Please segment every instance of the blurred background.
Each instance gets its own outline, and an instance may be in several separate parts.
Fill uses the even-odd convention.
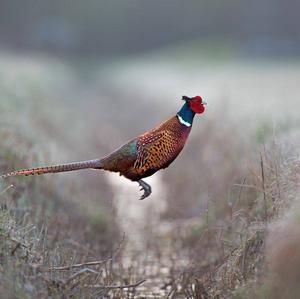
[[[225,1],[135,0],[111,1],[89,0],[13,1],[0,2],[0,173],[14,169],[98,158],[117,148],[127,140],[148,130],[176,113],[180,108],[182,95],[201,95],[208,104],[206,113],[196,118],[190,138],[183,152],[170,167],[147,180],[153,186],[153,195],[141,203],[137,185],[113,174],[94,171],[87,171],[30,178],[14,178],[1,183],[0,196],[1,203],[0,228],[2,243],[0,249],[2,265],[11,270],[5,273],[0,266],[0,292],[3,298],[45,298],[62,295],[83,298],[164,298],[248,298],[269,296],[281,298],[299,294],[290,276],[288,285],[284,280],[288,271],[295,279],[299,273],[292,265],[299,265],[298,258],[285,269],[276,262],[285,260],[290,251],[283,236],[296,223],[297,215],[288,214],[297,199],[299,176],[300,40],[299,1],[257,0],[244,2],[233,0]],[[94,268],[79,273],[76,267],[62,273],[52,268],[105,259],[105,267],[100,263]],[[148,280],[138,287],[114,289],[108,286],[133,284],[143,279]],[[297,229],[287,244],[300,244]],[[274,240],[283,240],[279,251],[272,251]],[[268,287],[261,288],[262,277],[268,277]],[[291,215],[287,224],[279,220],[286,214]],[[279,234],[273,231],[275,221],[279,221]],[[92,290],[84,287],[87,283],[99,287]],[[24,262],[24,250],[28,257]]]
[[[217,1],[190,1],[184,4],[178,0],[168,0],[163,2],[156,0],[151,2],[145,1],[112,1],[108,2],[89,0],[84,3],[80,1],[45,1],[38,3],[31,1],[24,3],[17,1],[1,2],[1,47],[13,48],[20,51],[29,50],[37,50],[69,56],[76,55],[90,55],[102,59],[133,54],[148,52],[167,46],[171,46],[177,43],[201,42],[205,44],[215,41],[240,51],[243,56],[261,57],[298,55],[300,46],[298,15],[299,3],[292,0],[284,2],[277,0],[254,1],[242,3],[232,0],[222,4]]]

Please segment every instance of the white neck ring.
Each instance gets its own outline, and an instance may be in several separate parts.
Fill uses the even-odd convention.
[[[192,126],[190,125],[192,124],[184,120],[181,116],[177,114],[177,116],[179,120],[180,123],[188,127]]]

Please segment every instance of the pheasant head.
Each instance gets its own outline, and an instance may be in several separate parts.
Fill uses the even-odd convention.
[[[199,96],[192,97],[190,98],[186,96],[183,96],[182,99],[183,100],[187,103],[189,107],[194,113],[199,114],[203,113],[205,111],[205,107],[206,103],[204,102],[203,101],[201,97]]]

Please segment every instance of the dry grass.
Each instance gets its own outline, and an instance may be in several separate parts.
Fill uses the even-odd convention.
[[[156,216],[157,222],[151,221],[153,209],[149,211],[139,232],[145,235],[141,247],[128,250],[130,239],[125,233],[117,216],[112,187],[102,174],[81,173],[79,177],[67,175],[20,179],[16,178],[1,182],[0,201],[0,298],[237,298],[246,298],[297,294],[298,260],[297,213],[285,213],[295,206],[294,199],[298,197],[299,171],[299,160],[296,146],[292,146],[286,131],[276,139],[271,131],[264,126],[245,136],[237,126],[223,117],[222,127],[214,118],[201,120],[184,152],[170,169],[162,174],[163,185],[167,191],[165,213]],[[1,76],[2,94],[0,128],[0,173],[13,169],[36,165],[45,161],[54,162],[93,158],[94,153],[104,154],[126,139],[138,134],[158,121],[150,116],[161,117],[154,112],[166,113],[143,97],[138,99],[131,93],[124,94],[107,86],[99,88],[94,82],[87,84],[78,79],[74,70],[53,61],[38,64],[1,65],[12,70],[9,77]],[[120,105],[125,101],[132,105],[141,105],[119,116]],[[150,113],[137,115],[135,111],[144,107]],[[284,216],[278,232],[274,223]],[[289,264],[284,262],[291,253],[294,257]],[[83,123],[82,116],[88,114],[90,119]],[[16,91],[20,78],[24,79]],[[60,78],[54,78],[57,72],[61,74]],[[83,103],[81,98],[91,98]]]
[[[43,180],[37,182],[31,179],[23,182],[16,180],[10,181],[11,185],[4,184],[1,193],[0,227],[1,239],[0,257],[1,261],[1,285],[0,290],[1,298],[61,298],[65,296],[72,296],[76,298],[88,297],[92,298],[97,293],[121,294],[123,283],[116,284],[119,280],[112,271],[112,261],[117,260],[120,248],[110,252],[111,242],[107,242],[105,246],[100,243],[111,238],[113,231],[107,230],[110,220],[102,220],[102,230],[98,223],[95,227],[89,220],[88,216],[81,213],[75,203],[70,204],[64,201],[60,194],[55,193],[55,186]],[[16,163],[18,156],[20,165],[26,166],[30,163],[24,157],[20,158],[14,148],[8,149],[2,142],[2,152],[6,154],[4,160],[1,155],[1,161]],[[116,233],[114,244],[120,242]],[[2,169],[6,169],[12,166],[3,165]],[[87,260],[95,261],[92,263],[82,263]],[[65,270],[58,267],[69,265]],[[99,234],[99,228],[101,233],[96,239],[94,234]],[[53,201],[48,201],[48,195]],[[75,266],[80,261],[82,265]],[[109,238],[104,236],[109,233]]]
[[[195,221],[186,227],[181,224],[181,229],[173,232],[182,245],[181,251],[186,253],[186,258],[189,262],[182,272],[182,274],[173,289],[172,297],[193,298],[254,298],[265,294],[263,290],[264,278],[267,273],[278,273],[281,284],[277,283],[272,274],[269,282],[272,296],[268,297],[275,298],[295,298],[293,297],[285,296],[288,289],[290,294],[298,294],[298,288],[295,282],[298,276],[298,258],[297,249],[298,239],[297,234],[298,230],[295,224],[296,218],[283,222],[286,223],[279,232],[274,229],[273,222],[281,218],[290,207],[294,207],[294,200],[297,196],[300,180],[300,172],[297,148],[288,147],[286,143],[271,140],[269,144],[261,148],[261,155],[257,154],[257,162],[240,177],[240,183],[232,184],[227,201],[227,207],[220,211],[219,202],[210,201],[206,211],[200,219]],[[285,261],[289,255],[294,256],[293,261],[286,263]],[[265,249],[267,235],[269,242],[267,253]],[[278,293],[278,287],[283,291]],[[287,272],[291,276],[284,276]]]

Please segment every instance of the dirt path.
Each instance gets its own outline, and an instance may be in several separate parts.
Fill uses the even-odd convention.
[[[269,123],[270,127],[285,124],[293,127],[298,118],[300,106],[300,91],[299,87],[300,77],[300,64],[244,63],[237,62],[211,66],[207,64],[185,67],[180,65],[149,61],[142,63],[130,63],[112,72],[111,77],[112,84],[117,81],[121,93],[141,95],[141,101],[153,101],[156,105],[161,103],[165,106],[169,105],[169,111],[176,111],[180,103],[174,100],[184,94],[191,95],[200,93],[208,103],[206,118],[216,119],[221,124],[225,122],[232,122],[244,129],[254,130]],[[166,205],[164,197],[165,189],[158,173],[148,180],[152,185],[154,191],[152,196],[144,201],[137,200],[137,185],[111,176],[110,181],[114,187],[115,193],[114,201],[117,209],[120,225],[130,240],[129,247],[142,249],[145,244],[145,225],[149,231],[157,230],[160,224],[160,216]],[[195,123],[196,128],[200,123]]]
[[[120,226],[126,236],[128,252],[135,251],[144,251],[147,243],[147,238],[151,238],[151,231],[161,222],[160,217],[166,206],[165,197],[165,193],[166,191],[159,174],[145,180],[151,185],[153,190],[151,196],[142,201],[139,200],[140,194],[138,184],[122,178],[115,174],[108,174],[109,181],[113,187],[114,197],[113,201],[116,209],[117,217]]]

